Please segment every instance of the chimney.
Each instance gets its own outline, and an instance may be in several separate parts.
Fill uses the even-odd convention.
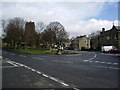
[[[105,32],[105,28],[102,28],[102,32]]]

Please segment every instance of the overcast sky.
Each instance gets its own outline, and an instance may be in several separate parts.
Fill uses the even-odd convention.
[[[114,21],[114,23],[117,27],[118,25],[118,2],[37,2],[33,1],[35,2],[2,2],[2,19],[6,19],[10,18],[19,17],[23,18],[28,21],[31,21],[29,20],[36,22],[36,23],[41,21],[44,22],[45,25],[48,25],[50,22],[57,21],[61,23],[69,33],[70,37],[82,35],[86,34],[87,35],[93,32],[100,30],[104,27],[106,30],[111,29]]]

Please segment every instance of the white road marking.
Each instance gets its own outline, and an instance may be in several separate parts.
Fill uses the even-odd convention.
[[[118,63],[113,63],[114,65],[118,65]]]
[[[107,64],[112,64],[117,65],[118,63],[106,62],[94,61],[97,62]]]
[[[18,56],[25,57],[27,56],[21,55]]]
[[[10,53],[11,55],[15,55],[16,54]]]
[[[106,68],[108,67],[102,66],[96,66],[102,68]]]
[[[9,61],[5,61],[10,64],[11,64],[16,67],[17,65]]]
[[[91,58],[83,61],[90,61],[96,58],[97,56],[97,54],[96,54]]]
[[[83,61],[87,61],[89,60],[85,60]]]
[[[22,66],[28,69],[29,68],[29,70],[33,71],[34,72],[38,73],[39,74],[43,76],[53,80],[67,87],[70,85],[66,84],[66,83],[64,83],[64,81],[56,79],[55,77],[49,76],[39,71],[36,70],[32,68],[29,67],[23,64],[15,62],[14,61],[9,60],[10,62],[14,62],[14,64],[16,64]],[[12,64],[13,64],[13,63]]]
[[[35,71],[39,74],[41,74],[41,72],[37,71]]]
[[[75,86],[73,89],[77,90],[81,90],[77,88]]]
[[[32,59],[38,59],[36,60],[40,59],[38,60],[43,60],[45,59],[41,58],[32,57]]]
[[[63,82],[59,82],[62,84],[63,84],[63,85],[68,87],[69,85]]]
[[[35,69],[30,69],[33,71],[35,71]]]
[[[43,75],[43,76],[48,77],[48,75],[44,74]]]
[[[100,63],[104,63],[106,62],[102,62]]]
[[[120,70],[120,68],[113,67],[109,67],[101,66],[96,66],[96,67],[109,69],[113,69]]]
[[[95,61],[97,63],[100,61]]]
[[[106,63],[109,64],[113,64],[110,62]]]
[[[61,61],[53,60],[54,62],[65,63],[73,64],[73,62],[67,61]]]
[[[4,66],[0,67],[1,68],[10,68],[19,67],[21,66]]]
[[[108,67],[111,69],[119,69],[120,71],[120,68],[112,67]]]

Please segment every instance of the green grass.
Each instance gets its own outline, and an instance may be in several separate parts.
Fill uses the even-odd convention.
[[[36,50],[24,49],[18,49],[20,50],[15,50],[15,51],[24,53],[33,54],[57,54],[57,50],[54,50],[54,49],[50,51],[46,50]],[[60,51],[61,54],[77,54],[73,52],[70,52]]]

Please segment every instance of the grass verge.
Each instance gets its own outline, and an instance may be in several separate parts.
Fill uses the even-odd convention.
[[[20,50],[15,50],[15,51],[23,53],[34,54],[57,54],[57,50],[50,50],[52,51],[45,50],[37,50],[25,49],[18,49]],[[60,54],[77,54],[73,52],[60,51],[59,50]]]

